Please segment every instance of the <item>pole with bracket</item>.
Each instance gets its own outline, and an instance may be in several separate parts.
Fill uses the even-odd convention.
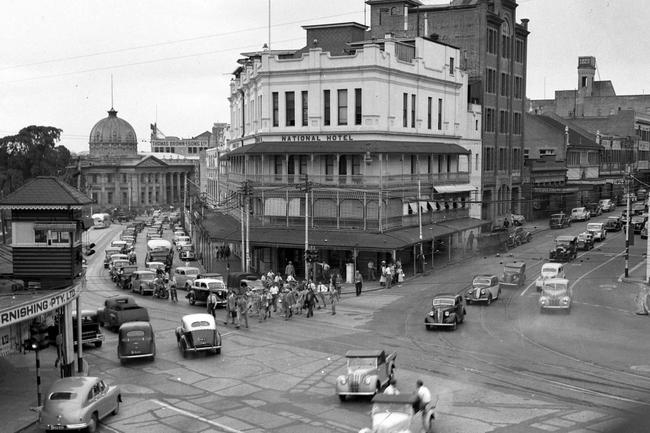
[[[626,166],[625,184],[626,206],[626,227],[625,250],[625,270],[624,274],[625,278],[629,278],[629,252],[630,236],[634,236],[634,233],[630,234],[630,222],[631,218],[630,211],[630,169],[631,169],[630,165]]]

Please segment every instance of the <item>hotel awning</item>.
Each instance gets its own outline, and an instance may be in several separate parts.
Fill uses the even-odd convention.
[[[435,186],[434,188],[437,193],[451,193],[466,192],[475,191],[477,188],[469,184],[458,184],[454,185],[445,185]]]

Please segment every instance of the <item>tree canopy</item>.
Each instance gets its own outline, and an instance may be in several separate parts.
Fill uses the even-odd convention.
[[[21,129],[18,134],[0,138],[0,192],[4,195],[11,193],[21,186],[27,181],[38,176],[59,176],[70,183],[71,174],[67,168],[71,163],[71,154],[65,146],[57,146],[62,130],[54,127],[33,125]]]

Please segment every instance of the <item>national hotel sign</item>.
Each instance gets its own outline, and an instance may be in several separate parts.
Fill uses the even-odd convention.
[[[278,141],[283,142],[325,142],[338,141],[345,142],[354,141],[353,134],[344,134],[334,133],[332,134],[295,134],[283,135],[276,137],[256,137],[256,142],[270,141],[274,142]],[[267,140],[263,139],[267,138]]]

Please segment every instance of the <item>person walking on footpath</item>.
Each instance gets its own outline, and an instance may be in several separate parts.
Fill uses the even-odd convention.
[[[355,282],[356,296],[360,296],[360,295],[362,291],[363,279],[361,274],[358,268],[355,272],[354,280]]]
[[[329,292],[329,297],[331,305],[331,310],[332,310],[331,314],[334,315],[336,314],[336,309],[337,297],[337,291],[335,286],[331,286]]]
[[[313,317],[313,311],[316,300],[316,297],[312,288],[313,287],[309,287],[305,296],[305,306],[307,309],[307,313],[306,317]]]
[[[285,268],[285,278],[287,278],[290,276],[294,278],[295,278],[295,269],[291,261],[290,260]]]
[[[384,261],[381,262],[380,273],[380,278],[379,283],[380,281],[380,286],[384,287],[386,284],[386,271],[385,273],[386,266],[386,262]]]
[[[227,312],[226,321],[223,323],[227,325],[231,320],[233,325],[238,325],[239,322],[237,312],[237,300],[235,295],[233,291],[228,294],[226,306]]]
[[[279,291],[279,286],[276,284],[272,283],[270,287],[269,292],[272,298],[272,299],[271,303],[273,308],[273,312],[277,312],[277,307]]]
[[[236,326],[238,328],[240,327],[240,323],[243,321],[246,328],[249,328],[248,321],[248,311],[249,307],[248,302],[246,295],[240,295],[237,303],[238,317],[238,322]]]
[[[376,281],[376,276],[375,265],[373,260],[370,260],[368,263],[367,268],[368,266],[368,280],[371,281]]]
[[[327,304],[326,303],[326,295],[329,291],[329,289],[327,285],[322,281],[320,281],[317,287],[316,293],[317,297],[318,307],[318,309],[321,309],[320,302],[322,302],[323,306],[323,308],[326,308]],[[319,302],[318,300],[319,298],[320,300]]]

